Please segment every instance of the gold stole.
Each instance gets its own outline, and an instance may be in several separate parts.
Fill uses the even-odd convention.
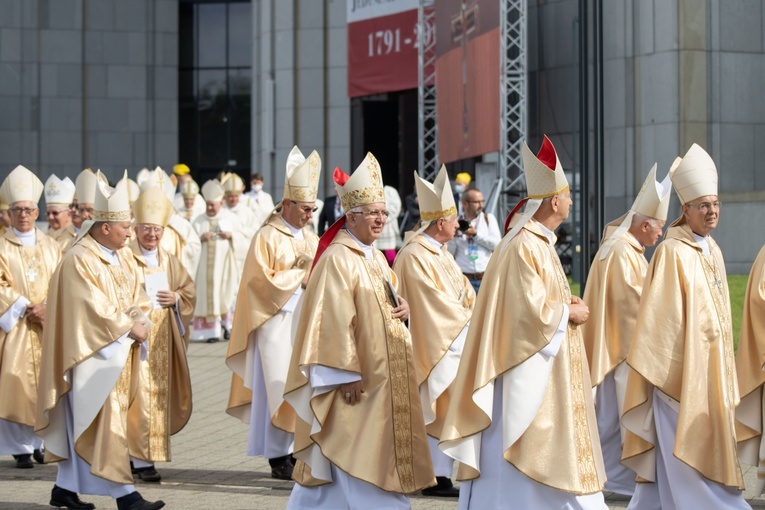
[[[48,288],[48,281],[53,271],[49,271],[45,262],[45,257],[38,253],[38,245],[32,246],[22,246],[18,246],[19,250],[18,255],[22,263],[23,273],[26,283],[28,298],[31,304],[38,304],[44,302],[46,299]],[[42,326],[38,323],[27,322],[31,342],[31,346],[33,357],[33,362],[35,373],[35,380],[39,380],[39,371],[42,348],[41,344]]]
[[[206,273],[206,286],[207,314],[206,318],[207,322],[213,322],[219,313],[215,308],[215,297],[214,280],[217,239],[209,239],[207,242]],[[217,235],[218,229],[218,219],[209,219],[210,231]]]
[[[365,265],[381,311],[386,327],[386,342],[388,354],[391,394],[393,409],[393,422],[394,448],[396,456],[396,466],[403,493],[410,493],[416,490],[414,478],[414,473],[411,426],[411,407],[406,343],[406,330],[404,324],[399,320],[394,320],[391,315],[392,309],[397,305],[392,303],[389,291],[389,282],[384,276],[376,259],[365,259]]]
[[[168,411],[169,407],[170,343],[170,326],[169,321],[174,319],[174,313],[172,308],[154,308],[149,315],[152,325],[149,336],[148,352],[147,359],[151,360],[143,370],[146,395],[150,418],[148,426],[149,439],[148,443],[149,449],[148,453],[152,461],[157,461],[161,462],[169,460],[169,420]],[[165,271],[161,266],[156,268],[144,267],[144,274],[151,274]]]
[[[590,387],[585,388],[583,382],[583,360],[581,331],[578,326],[568,323],[567,328],[567,343],[570,361],[571,393],[573,408],[573,414],[578,456],[578,471],[580,483],[584,493],[593,493],[601,490],[592,447],[590,431],[587,416],[587,410],[583,391],[591,391]],[[548,243],[547,247],[550,252],[550,257],[554,262],[554,267],[558,284],[560,301],[564,303],[571,303],[571,294],[567,278],[561,264],[554,246]]]

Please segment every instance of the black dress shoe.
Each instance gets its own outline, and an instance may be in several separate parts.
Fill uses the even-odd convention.
[[[45,452],[44,448],[40,449],[35,449],[33,452],[33,457],[35,461],[39,464],[43,464],[44,462],[44,452]]]
[[[159,500],[155,502],[146,501],[137,491],[117,499],[118,510],[157,510],[162,508],[166,505],[163,501]]]
[[[141,498],[140,500],[136,501],[128,506],[118,506],[118,510],[158,510],[164,507],[165,503],[161,500],[155,502],[151,502]]]
[[[226,341],[230,340],[231,333],[229,329],[225,329],[224,327],[224,333],[223,337],[224,341]]]
[[[133,473],[135,478],[139,479],[146,482],[158,482],[161,480],[161,476],[156,470],[154,466],[148,466],[150,467],[139,468],[135,468]]]
[[[13,455],[14,459],[16,460],[15,467],[21,469],[28,469],[33,468],[34,465],[32,461],[32,454],[21,454],[19,455]]]
[[[290,455],[269,459],[268,458],[271,468],[271,477],[275,479],[284,480],[291,480],[294,467],[291,460],[292,456]]]
[[[87,503],[80,500],[77,493],[64,489],[54,485],[51,494],[51,498],[49,504],[54,507],[65,508],[76,510],[91,510],[95,509],[95,505],[91,503]]]
[[[451,480],[447,477],[439,477],[437,479],[437,485],[433,487],[427,488],[422,490],[422,494],[425,496],[444,497],[459,497],[459,489],[455,488]]]
[[[213,337],[215,338],[208,338],[206,341],[206,343],[215,343],[219,342],[219,338],[217,337]]]

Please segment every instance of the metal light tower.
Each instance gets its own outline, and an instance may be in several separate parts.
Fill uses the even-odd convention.
[[[436,96],[435,77],[436,43],[435,20],[435,0],[420,0],[418,10],[418,140],[419,144],[418,163],[419,176],[431,182],[439,169],[438,160]]]
[[[527,136],[527,9],[526,0],[500,0],[500,140],[498,174],[498,206],[496,210],[501,221],[512,205],[508,197],[508,192],[514,190],[521,195],[524,186],[521,148]]]

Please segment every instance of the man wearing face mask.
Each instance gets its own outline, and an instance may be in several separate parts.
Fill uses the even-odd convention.
[[[266,220],[274,208],[274,203],[271,195],[263,190],[264,178],[262,174],[258,172],[252,175],[251,182],[251,189],[247,194],[249,207],[255,211],[257,219],[258,226]]]

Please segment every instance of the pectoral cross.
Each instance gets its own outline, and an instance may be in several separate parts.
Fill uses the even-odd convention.
[[[32,266],[27,269],[26,274],[26,278],[28,283],[33,283],[35,282],[38,275],[39,274],[36,267]]]
[[[463,148],[466,152],[469,148],[469,132],[468,119],[467,96],[467,44],[468,36],[477,30],[478,16],[478,6],[475,0],[472,1],[472,5],[468,7],[468,2],[464,0],[461,3],[460,12],[451,17],[452,38],[453,42],[459,42],[462,50],[462,79],[463,113],[462,117],[463,125]]]

